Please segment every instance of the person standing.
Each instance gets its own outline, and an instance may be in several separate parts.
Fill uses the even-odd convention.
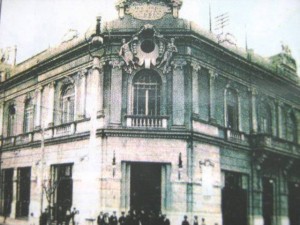
[[[75,215],[77,212],[76,208],[74,207],[70,215],[70,220],[72,221],[72,225],[75,225],[75,223],[74,219]]]
[[[59,206],[57,210],[57,225],[62,225],[63,223],[63,211],[61,206]]]
[[[77,210],[74,212],[73,219],[73,224],[75,225],[79,225],[80,223],[80,219],[79,210]]]
[[[121,213],[121,217],[120,215],[118,222],[119,220],[119,225],[125,225],[126,221],[126,218],[125,213],[123,210]]]
[[[67,209],[65,216],[65,224],[68,225],[69,225],[71,218],[71,213],[70,209],[71,208]]]
[[[102,211],[101,210],[97,218],[97,225],[103,225],[103,221],[104,217],[103,219],[104,215]]]
[[[189,225],[189,223],[187,219],[188,218],[185,214],[184,219],[182,222],[182,225]]]
[[[47,207],[44,212],[41,213],[39,220],[39,225],[47,225],[48,219],[48,212]]]
[[[166,214],[163,214],[162,217],[163,218],[162,225],[170,225],[170,221],[167,217]]]
[[[198,218],[198,216],[194,216],[193,225],[199,225]]]
[[[110,217],[109,220],[109,224],[112,225],[118,225],[118,219],[116,215],[116,211],[113,211],[113,213]]]
[[[206,225],[205,220],[203,217],[202,220],[201,225]]]

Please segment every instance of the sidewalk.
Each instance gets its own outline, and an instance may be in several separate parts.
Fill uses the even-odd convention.
[[[0,216],[0,225],[28,225],[30,224],[28,220],[20,220],[20,219],[18,220],[10,218],[7,218],[5,223],[3,223],[4,218],[2,217],[4,216]],[[38,223],[34,224],[37,225],[38,225]]]

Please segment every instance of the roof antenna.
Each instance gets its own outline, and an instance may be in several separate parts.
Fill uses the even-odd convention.
[[[245,47],[247,53],[248,51],[248,43],[247,30],[247,25],[245,25]]]
[[[212,32],[212,24],[211,11],[211,3],[209,3],[209,30],[211,34]]]

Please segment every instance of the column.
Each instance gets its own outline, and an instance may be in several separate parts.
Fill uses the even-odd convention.
[[[193,108],[192,112],[196,114],[199,114],[199,84],[198,73],[201,68],[201,67],[198,63],[194,62],[191,63],[192,69],[192,98]]]
[[[4,119],[3,121],[4,111],[4,102],[0,102],[0,139],[3,135],[3,127]]]
[[[39,130],[41,127],[41,122],[42,100],[42,92],[43,88],[42,86],[38,86],[36,89],[35,94],[35,109],[34,124],[34,128],[35,130]]]
[[[111,75],[111,82],[110,107],[111,105],[110,112],[110,123],[113,124],[119,125],[121,124],[121,120],[122,100],[122,67],[124,63],[124,62],[117,59],[114,59],[108,63],[112,66]]]
[[[214,70],[209,70],[209,120],[210,122],[215,124],[216,122],[215,107],[216,109],[215,98],[215,80],[218,75]]]
[[[47,115],[47,122],[48,127],[52,127],[54,124],[54,100],[55,86],[55,82],[52,82],[48,84],[49,91],[48,94],[48,105],[44,107],[48,108],[46,109],[48,110]]]
[[[250,91],[250,96],[251,112],[251,122],[250,120],[251,127],[251,131],[253,134],[257,133],[258,130],[257,117],[256,102],[257,92],[255,88],[251,88]]]
[[[173,91],[172,89],[173,95],[173,102],[172,106],[173,116],[173,125],[176,126],[182,126],[184,125],[185,117],[184,119],[185,111],[185,100],[184,96],[185,96],[184,90],[185,92],[184,81],[184,68],[187,64],[186,60],[180,59],[179,60],[175,60],[172,64],[174,66],[173,71]]]

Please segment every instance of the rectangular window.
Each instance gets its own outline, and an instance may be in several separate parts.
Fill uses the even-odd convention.
[[[227,120],[228,118],[227,125],[228,127],[235,130],[238,130],[238,126],[237,119],[238,119],[235,107],[230,105],[227,105]]]

